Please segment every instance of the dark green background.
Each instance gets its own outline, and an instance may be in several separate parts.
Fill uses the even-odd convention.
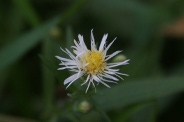
[[[184,93],[183,95],[184,87],[184,24],[184,0],[84,0],[0,0],[0,121],[5,122],[35,122],[39,121],[48,122],[104,122],[108,121],[117,122],[184,122]],[[92,28],[93,30],[97,45],[99,44],[104,33],[109,33],[107,41],[108,45],[116,36],[117,38],[109,51],[109,54],[117,50],[123,50],[123,54],[130,60],[130,64],[125,66],[120,67],[122,72],[131,75],[128,77],[124,77],[125,81],[119,81],[118,85],[111,84],[111,89],[107,88],[101,84],[97,86],[97,93],[94,93],[94,89],[90,89],[88,94],[84,94],[85,86],[80,87],[80,80],[66,90],[63,84],[65,78],[71,74],[67,71],[57,71],[59,62],[54,55],[66,56],[59,48],[70,48],[73,44],[73,39],[78,40],[77,34],[82,34],[88,47],[90,43],[90,32]],[[84,100],[88,100],[92,107],[90,111],[86,113],[81,113],[78,109],[78,104]],[[72,93],[77,91],[71,98],[67,96],[67,93]]]

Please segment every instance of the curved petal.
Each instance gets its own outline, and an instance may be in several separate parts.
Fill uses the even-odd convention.
[[[110,59],[121,52],[123,51],[117,51],[108,56],[107,60],[106,58],[105,61],[106,61]]]
[[[102,39],[99,49],[99,51],[102,51],[105,45],[107,37],[108,37],[108,34],[105,34]]]
[[[75,79],[77,77],[78,73],[75,74],[71,76],[66,79],[65,78],[64,85],[65,85],[69,83]]]
[[[94,37],[93,32],[93,28],[91,31],[91,50],[96,50],[95,40]]]

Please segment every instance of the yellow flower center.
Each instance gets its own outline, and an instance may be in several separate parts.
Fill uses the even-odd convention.
[[[105,57],[103,56],[102,51],[91,51],[87,52],[84,56],[84,60],[86,61],[87,65],[86,67],[85,65],[84,71],[88,74],[96,74],[104,71],[104,69],[106,65],[105,61]]]

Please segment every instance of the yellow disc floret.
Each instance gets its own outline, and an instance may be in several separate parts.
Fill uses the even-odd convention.
[[[104,71],[105,66],[106,66],[104,54],[103,56],[102,51],[90,51],[86,53],[83,58],[84,58],[85,61],[87,65],[85,66],[84,71],[88,74],[96,74]]]

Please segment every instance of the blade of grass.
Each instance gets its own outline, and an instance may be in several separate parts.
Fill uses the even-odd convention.
[[[74,13],[85,4],[88,0],[79,0],[77,1],[65,10],[65,11],[62,15],[61,21],[60,24],[62,24],[62,22],[63,22],[70,16]]]
[[[44,113],[45,117],[49,117],[48,116],[48,115],[52,115],[53,114],[52,112],[54,107],[53,103],[54,97],[54,86],[55,82],[54,84],[55,79],[54,78],[53,73],[50,72],[48,68],[44,67],[43,68],[43,93],[45,104]],[[56,52],[57,47],[53,47],[53,42],[52,42],[53,40],[49,42],[49,40],[47,41],[45,41],[42,46],[43,46],[42,48],[42,52],[43,56],[50,60],[50,61],[54,62],[54,57],[57,51]],[[80,8],[80,6],[87,0],[82,0],[78,1],[72,5],[64,12],[60,22],[61,25],[63,21],[79,8]],[[69,36],[71,36],[71,31],[69,29],[67,33],[70,33]],[[67,44],[69,42],[68,40]],[[55,54],[54,52],[55,50]],[[46,119],[48,118],[44,118]]]
[[[29,32],[16,40],[10,44],[3,47],[0,52],[0,70],[2,70],[6,68],[11,65],[11,64],[19,59],[27,52],[32,48],[38,44],[41,40],[48,32],[49,30],[59,22],[59,18],[57,17],[53,19],[44,24],[38,28]]]
[[[54,104],[53,103],[54,101],[55,81],[54,75],[52,71],[48,69],[44,64],[42,67],[43,80],[42,78],[43,84],[43,91],[44,107],[44,111],[43,113],[46,118],[45,118],[46,120],[48,116],[49,118],[51,114],[52,116],[52,112]],[[44,42],[42,46],[43,46],[43,51],[42,51],[44,56],[50,59],[52,56],[53,58],[54,47],[52,42],[48,37],[45,42]]]
[[[134,104],[138,102],[142,102],[142,101],[155,99],[166,96],[178,93],[184,90],[184,86],[183,77],[173,77],[175,76],[168,78],[160,77],[162,78],[152,79],[148,79],[137,81],[127,82],[123,84],[120,84],[115,86],[110,89],[104,89],[103,92],[105,93],[102,95],[104,96],[95,94],[94,97],[94,98],[100,105],[104,110],[109,110],[124,107],[128,105]],[[121,94],[121,95],[118,94],[122,93]]]
[[[30,1],[26,0],[13,0],[13,2],[15,5],[16,6],[19,8],[24,15],[28,22],[29,21],[32,25],[34,27],[38,27],[36,26],[40,25],[40,20],[38,16],[35,11],[31,5]]]
[[[133,105],[130,106],[125,108],[117,118],[116,116],[116,121],[118,121],[125,122],[129,119],[136,113],[145,108],[146,108],[152,104],[151,102],[146,102],[148,103],[143,102],[145,103],[140,103]]]

